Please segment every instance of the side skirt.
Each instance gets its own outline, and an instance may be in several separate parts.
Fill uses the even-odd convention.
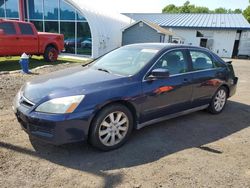
[[[163,121],[174,118],[184,115],[194,112],[206,109],[209,105],[209,104],[201,106],[194,108],[190,109],[176,113],[172,114],[166,116],[151,120],[141,124],[137,124],[136,128],[137,130],[149,125],[157,123]]]

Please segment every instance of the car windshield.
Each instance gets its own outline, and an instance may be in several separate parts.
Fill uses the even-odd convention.
[[[95,62],[92,67],[99,70],[121,75],[126,76],[131,76],[135,74],[141,70],[156,54],[159,50],[157,49],[149,48],[129,47],[124,47],[113,51],[107,54],[101,58],[96,61]]]

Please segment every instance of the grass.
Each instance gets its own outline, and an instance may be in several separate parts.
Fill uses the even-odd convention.
[[[81,60],[77,59],[61,58],[60,58],[55,62],[45,62],[42,56],[32,56],[29,61],[29,69],[32,69],[40,66],[49,65],[55,65],[67,63],[81,63],[83,64],[88,62],[86,61]],[[20,58],[19,56],[15,56],[15,57],[8,58],[4,57],[0,57],[0,71],[9,71],[20,70],[21,68],[19,62]]]

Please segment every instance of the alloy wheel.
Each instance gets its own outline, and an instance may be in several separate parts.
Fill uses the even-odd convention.
[[[226,90],[220,89],[217,93],[214,100],[214,109],[218,112],[222,110],[226,102],[227,95],[225,91]]]
[[[113,146],[119,143],[125,138],[128,131],[129,125],[129,120],[125,113],[124,113],[120,111],[116,111],[118,112],[113,112],[107,115],[102,122],[99,128],[99,133],[98,131],[99,138],[102,144],[103,144],[106,146]]]

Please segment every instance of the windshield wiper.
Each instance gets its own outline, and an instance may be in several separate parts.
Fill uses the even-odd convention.
[[[98,68],[97,70],[109,73],[111,72],[106,69],[102,68]]]

